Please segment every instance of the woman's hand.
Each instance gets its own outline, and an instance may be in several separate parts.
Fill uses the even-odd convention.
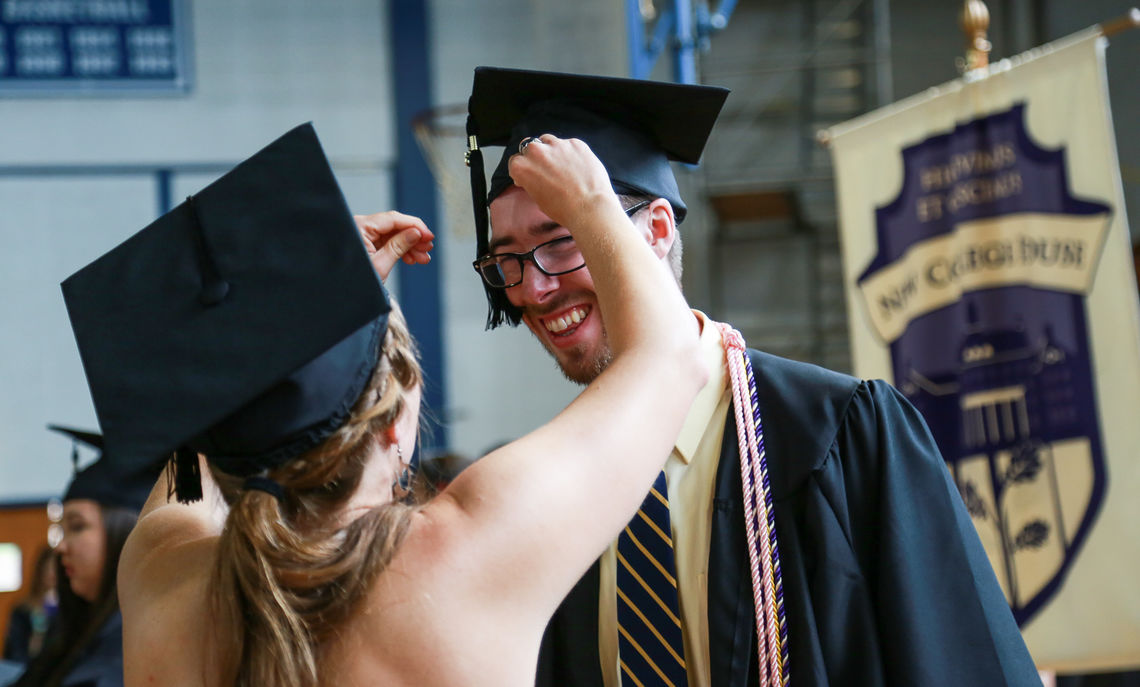
[[[431,261],[430,251],[433,247],[434,235],[419,218],[394,211],[389,211],[367,215],[354,215],[355,220],[374,268],[382,280],[385,280],[397,263],[401,260],[407,264],[425,264]]]
[[[603,165],[586,143],[578,139],[560,139],[548,133],[529,141],[522,152],[510,156],[508,169],[514,183],[525,190],[552,220],[572,230],[577,226],[578,220],[602,202],[617,202],[608,174]]]

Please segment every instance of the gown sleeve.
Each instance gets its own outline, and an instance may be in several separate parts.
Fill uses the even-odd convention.
[[[31,610],[23,605],[19,605],[12,610],[9,620],[7,636],[5,640],[2,659],[19,662],[24,662],[28,661],[29,645],[33,631]]]
[[[899,392],[883,381],[864,383],[853,396],[834,443],[829,462],[817,475],[817,483],[842,523],[866,585],[886,683],[890,685],[958,686],[963,685],[1041,685],[1040,680],[970,519],[929,430],[920,415]]]

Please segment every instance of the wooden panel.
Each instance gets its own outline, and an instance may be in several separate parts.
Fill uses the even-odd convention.
[[[738,193],[715,195],[710,197],[711,204],[722,222],[781,219],[797,219],[798,213],[795,197],[789,190],[757,190]]]
[[[47,544],[47,532],[50,525],[46,504],[28,504],[17,507],[0,507],[0,543],[15,543],[21,549],[23,569],[21,590],[13,592],[0,593],[0,637],[6,637],[9,618],[12,608],[28,594],[34,572],[34,564],[41,547]]]

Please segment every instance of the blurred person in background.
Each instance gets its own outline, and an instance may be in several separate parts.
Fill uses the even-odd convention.
[[[427,493],[433,495],[444,489],[449,484],[467,467],[474,462],[471,459],[459,453],[453,452],[444,452],[423,461],[420,471],[421,481]]]
[[[115,687],[123,685],[122,658],[122,626],[116,586],[117,570],[120,554],[153,482],[153,475],[138,476],[137,480],[114,472],[105,460],[100,459],[75,475],[63,498],[62,539],[55,549],[55,563],[59,608],[41,652],[29,663],[25,672],[14,684],[19,687]],[[51,427],[81,442],[102,449],[101,437],[97,434],[57,427]]]
[[[10,615],[7,634],[4,645],[3,656],[4,660],[25,663],[32,659],[40,652],[51,621],[55,615],[58,605],[58,596],[56,592],[56,573],[54,552],[50,546],[44,545],[40,550],[34,566],[34,571],[28,596],[15,606]]]

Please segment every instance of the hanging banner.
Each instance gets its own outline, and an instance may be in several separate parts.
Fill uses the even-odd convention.
[[[836,127],[830,132],[837,180],[846,291],[855,374],[891,380],[924,415],[948,465],[1031,652],[1040,667],[1070,672],[1140,667],[1140,536],[1140,311],[1105,83],[1102,36],[1091,30],[992,66],[986,73],[950,83]]]

